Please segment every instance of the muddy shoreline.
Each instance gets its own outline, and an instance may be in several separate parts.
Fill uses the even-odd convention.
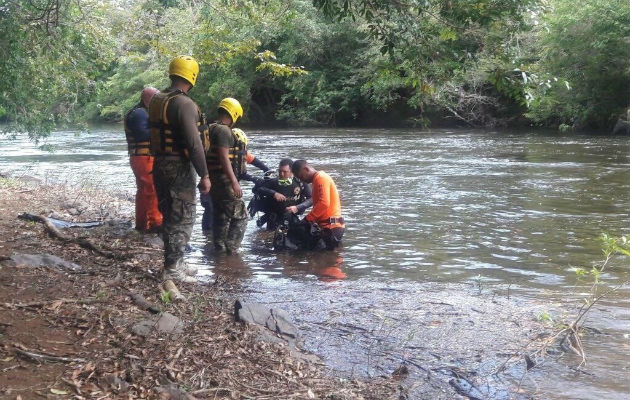
[[[380,399],[397,397],[397,384],[391,377],[368,380],[337,379],[317,362],[291,355],[286,344],[261,340],[257,329],[234,321],[232,313],[234,297],[229,295],[229,282],[200,285],[180,285],[180,289],[188,298],[187,302],[164,301],[158,288],[158,280],[152,278],[161,264],[161,249],[153,244],[155,238],[139,236],[131,227],[127,201],[105,193],[58,186],[43,186],[36,179],[24,180],[0,178],[0,257],[2,261],[0,272],[0,392],[4,398],[194,398],[301,398]],[[100,227],[88,229],[68,228],[64,232],[75,237],[83,236],[115,252],[114,258],[99,256],[75,244],[66,244],[46,234],[41,223],[18,220],[20,212],[49,215],[76,220],[103,220],[109,222]],[[132,292],[138,294],[165,313],[175,316],[181,323],[181,332],[161,332],[154,330],[144,338],[131,329],[140,320],[151,318],[151,313],[138,307],[128,295]],[[77,271],[54,266],[34,267],[12,263],[8,258],[14,253],[54,255],[81,267]]]
[[[321,362],[293,351],[281,341],[262,340],[259,329],[235,322],[232,313],[237,283],[228,277],[217,277],[204,284],[179,286],[187,302],[164,300],[155,277],[161,265],[161,250],[156,236],[137,234],[131,227],[131,200],[89,188],[44,185],[35,178],[23,179],[0,178],[0,257],[3,261],[0,270],[0,323],[1,363],[0,392],[9,398],[41,396],[87,398],[127,397],[134,398],[312,398],[346,399],[429,398],[528,398],[527,394],[514,393],[516,381],[526,366],[521,357],[524,349],[550,333],[533,319],[531,309],[515,303],[506,294],[473,295],[466,287],[425,285],[415,298],[398,298],[397,284],[365,286],[365,296],[376,290],[393,305],[380,326],[365,326],[356,312],[384,312],[370,307],[332,316],[318,311],[316,302],[307,306],[292,298],[275,305],[300,320],[299,328],[312,327],[300,334],[300,345],[315,352],[322,337],[345,350],[351,340],[358,360],[366,350],[372,359],[367,371],[343,371],[344,363],[334,363],[334,354],[327,354]],[[103,226],[88,229],[68,228],[63,231],[75,237],[83,236],[110,249],[116,255],[110,259],[74,244],[67,244],[49,236],[41,224],[16,219],[22,211],[73,221],[107,221]],[[152,304],[181,321],[182,332],[153,332],[144,338],[132,329],[135,323],[152,315],[132,301],[129,293],[137,293]],[[13,253],[51,254],[82,266],[77,272],[48,266],[36,268],[12,264],[7,260]],[[83,361],[55,362],[30,358],[24,352]],[[421,313],[427,325],[408,327],[407,315]],[[507,372],[507,382],[502,382],[496,372],[501,368]],[[270,298],[255,296],[264,304]],[[335,302],[334,296],[321,302]]]

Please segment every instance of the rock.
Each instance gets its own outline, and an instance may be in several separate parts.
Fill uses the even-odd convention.
[[[107,219],[107,224],[111,226],[118,227],[131,228],[133,225],[133,221],[126,219],[109,219],[108,221]]]
[[[54,210],[52,210],[52,212],[47,216],[50,218],[62,220],[64,219],[64,215]]]
[[[144,253],[140,253],[135,256],[135,258],[139,261],[146,262],[150,262],[152,258],[151,255]]]
[[[236,300],[235,305],[235,319],[242,322],[260,325],[280,335],[291,339],[295,339],[298,333],[297,328],[291,322],[289,317],[285,311],[278,309],[274,309],[264,305],[255,303],[246,303],[241,300]]]
[[[43,182],[43,180],[39,178],[32,176],[28,175],[24,175],[19,178],[21,181],[29,183],[35,183],[39,184]]]
[[[151,320],[143,320],[134,324],[131,328],[132,333],[138,336],[147,337],[150,335],[155,325],[155,322]]]
[[[148,319],[142,320],[136,323],[131,327],[131,331],[138,336],[148,337],[154,330],[160,333],[165,333],[178,335],[183,332],[183,323],[179,318],[167,312],[166,312],[161,315]]]
[[[83,201],[77,201],[75,204],[74,208],[75,208],[81,212],[82,212],[88,209],[89,208],[89,204]]]
[[[164,244],[162,239],[157,235],[147,234],[148,235],[144,235],[143,240],[144,243],[152,247],[157,248],[163,248]]]
[[[70,215],[75,216],[79,215],[80,213],[80,211],[75,208],[70,208],[67,210]]]
[[[124,393],[128,391],[131,385],[114,374],[105,374],[99,382],[100,386],[104,389],[109,389],[113,390],[118,393]]]
[[[17,266],[40,267],[45,266],[52,267],[74,271],[80,270],[82,267],[79,265],[65,260],[53,255],[47,254],[36,255],[15,253],[16,254],[11,255],[10,260]]]
[[[164,400],[195,400],[196,398],[185,391],[179,388],[176,385],[172,384],[167,386],[160,386],[156,387],[156,391],[159,395],[159,399]]]
[[[183,329],[183,324],[179,318],[167,312],[160,316],[157,322],[156,328],[159,332],[172,333],[182,333]]]

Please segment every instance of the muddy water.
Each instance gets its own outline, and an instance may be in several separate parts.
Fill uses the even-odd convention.
[[[500,352],[516,351],[509,344],[511,318],[523,321],[547,314],[555,323],[574,315],[588,291],[589,281],[576,279],[575,267],[591,268],[603,259],[597,238],[603,231],[613,235],[630,234],[630,145],[627,138],[502,132],[377,130],[314,130],[249,131],[254,154],[272,166],[282,157],[305,158],[332,176],[339,186],[348,227],[341,252],[323,254],[277,254],[270,250],[270,236],[250,221],[240,257],[215,258],[197,225],[188,260],[201,268],[202,279],[229,277],[242,297],[287,309],[306,336],[304,345],[322,356],[328,365],[351,376],[390,373],[404,360],[418,376],[428,367],[436,374],[445,365],[473,366],[478,371],[490,371],[501,362]],[[629,292],[627,286],[593,308],[585,324],[592,329],[583,338],[588,358],[586,367],[576,371],[579,360],[570,355],[546,361],[523,379],[517,374],[503,386],[492,379],[474,395],[483,398],[510,398],[507,388],[521,382],[521,391],[539,398],[626,399],[630,391],[630,325]],[[73,132],[58,132],[49,141],[55,152],[42,151],[27,141],[2,139],[0,146],[0,171],[14,171],[55,181],[102,186],[133,194],[134,181],[128,166],[121,127],[106,127],[76,136]],[[609,288],[628,279],[628,261],[614,260],[600,279]],[[244,184],[246,200],[251,197],[250,184]]]

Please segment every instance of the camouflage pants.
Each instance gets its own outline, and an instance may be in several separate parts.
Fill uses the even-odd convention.
[[[225,174],[219,173],[211,173],[211,194],[213,209],[213,238],[215,250],[223,252],[236,253],[240,246],[246,229],[248,216],[245,204],[242,199],[236,197],[229,179]]]
[[[156,157],[153,170],[154,182],[158,199],[158,207],[163,216],[164,265],[165,269],[173,268],[179,260],[183,259],[185,248],[190,238],[195,220],[196,194],[195,173],[189,160],[163,157]]]

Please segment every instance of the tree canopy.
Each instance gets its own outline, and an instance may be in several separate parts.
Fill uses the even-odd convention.
[[[264,2],[245,0],[0,0],[0,48],[4,54],[0,66],[0,120],[6,133],[28,132],[35,139],[62,125],[83,125],[92,121],[117,121],[137,102],[143,86],[167,87],[167,64],[174,55],[190,54],[201,64],[200,78],[191,95],[210,115],[221,98],[231,96],[240,99],[246,110],[244,124],[320,125],[463,124],[474,126],[491,126],[523,123],[544,126],[607,129],[630,104],[630,48],[629,3],[619,0],[586,0],[578,6],[567,0],[394,0],[268,0]]]

